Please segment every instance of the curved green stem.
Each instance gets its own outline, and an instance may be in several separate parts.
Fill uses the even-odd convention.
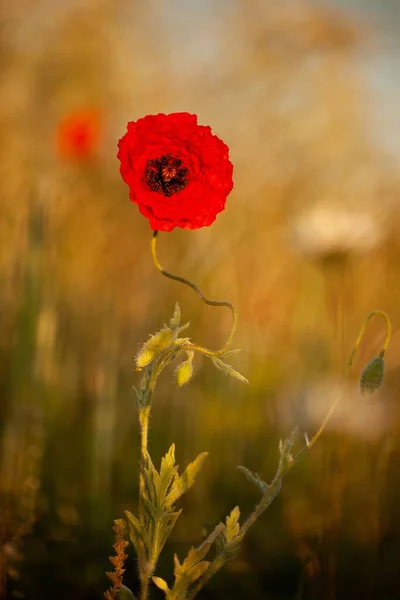
[[[378,315],[382,316],[385,320],[386,324],[386,335],[385,339],[384,344],[380,353],[380,357],[383,358],[386,351],[390,342],[392,328],[390,319],[386,312],[377,308],[367,315],[358,337],[356,341],[353,349],[350,355],[347,366],[348,370],[351,367],[355,354],[363,337],[368,323],[374,316]]]
[[[390,342],[392,328],[390,319],[386,312],[379,309],[377,309],[368,314],[362,326],[348,360],[345,373],[346,379],[348,378],[355,354],[360,344],[365,332],[368,322],[376,315],[380,315],[385,319],[387,332],[382,349],[379,354],[382,359]],[[340,400],[341,396],[339,393],[338,395],[330,408],[320,427],[308,443],[306,447],[301,450],[294,458],[293,463],[290,463],[289,468],[310,449],[317,441],[325,429],[328,422]]]
[[[173,274],[165,270],[161,265],[158,260],[156,252],[156,241],[158,232],[154,231],[151,243],[151,247],[152,257],[154,264],[160,273],[171,279],[179,282],[192,288],[203,302],[205,304],[211,306],[223,306],[228,308],[231,310],[233,321],[231,330],[228,338],[224,346],[219,350],[210,352],[215,356],[223,354],[227,350],[231,343],[236,330],[238,318],[236,308],[232,303],[225,301],[216,301],[206,298],[198,286],[188,279]]]

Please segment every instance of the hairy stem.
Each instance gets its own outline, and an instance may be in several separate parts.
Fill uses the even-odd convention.
[[[139,519],[142,524],[144,520],[144,514],[143,497],[145,490],[145,484],[143,472],[146,462],[146,456],[148,441],[148,430],[150,410],[150,405],[140,409],[139,412],[139,420],[141,432],[140,464],[139,481],[139,499],[138,503],[139,509]]]
[[[144,509],[143,498],[145,491],[145,482],[143,473],[146,463],[146,456],[148,441],[148,430],[150,411],[150,404],[139,409],[140,437],[141,437],[140,454],[139,481],[138,517],[140,522],[145,526],[144,519]],[[143,542],[139,542],[139,573],[141,584],[141,600],[146,600],[147,598],[149,581],[149,571],[145,548]]]
[[[149,582],[150,574],[148,569],[146,569],[146,571],[142,574],[141,581],[141,587],[140,600],[147,600],[148,596]]]
[[[232,303],[225,301],[216,301],[206,298],[197,285],[188,279],[173,274],[165,270],[161,265],[158,260],[156,252],[156,241],[158,232],[154,231],[151,243],[152,256],[154,264],[160,273],[167,277],[190,287],[195,291],[198,296],[206,305],[215,306],[223,306],[229,308],[232,314],[233,322],[229,336],[224,346],[219,350],[211,352],[215,356],[224,354],[230,345],[236,330],[238,317],[236,309]]]
[[[276,496],[280,489],[282,479],[285,473],[285,468],[277,472],[272,482],[269,487],[268,491],[262,497],[260,501],[254,510],[249,516],[245,522],[240,529],[240,534],[243,538],[248,531],[259,517],[268,507],[272,502]]]
[[[193,588],[187,595],[187,600],[192,600],[198,593],[208,582],[211,578],[213,576],[224,566],[225,561],[222,556],[216,556],[205,572]]]

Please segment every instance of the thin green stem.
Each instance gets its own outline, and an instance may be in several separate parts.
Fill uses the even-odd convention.
[[[148,441],[148,430],[150,410],[150,405],[140,409],[139,412],[139,419],[141,434],[140,462],[140,469],[139,492],[139,519],[142,524],[143,522],[144,516],[143,497],[145,489],[145,484],[144,479],[143,472],[146,462],[146,456]]]
[[[275,497],[279,491],[280,486],[282,478],[285,474],[285,470],[280,471],[278,470],[272,482],[269,486],[268,490],[262,498],[254,510],[249,516],[243,525],[241,526],[240,531],[241,536],[245,537],[244,536],[262,513],[266,510]]]
[[[198,593],[208,582],[211,578],[214,575],[223,567],[225,562],[220,555],[216,557],[209,566],[208,568],[187,596],[187,600],[192,600]]]
[[[390,319],[386,312],[379,309],[377,309],[370,312],[367,316],[362,326],[353,348],[351,352],[346,366],[345,375],[346,380],[348,379],[355,354],[360,344],[365,332],[368,323],[374,316],[379,315],[385,319],[386,325],[386,336],[380,355],[383,358],[390,342],[392,328]],[[289,466],[290,469],[304,454],[308,452],[317,441],[325,430],[326,426],[339,402],[341,398],[341,394],[338,395],[330,408],[320,427],[305,447],[295,456],[293,461]]]
[[[283,478],[288,472],[298,461],[303,456],[312,448],[321,436],[325,429],[341,398],[341,394],[338,395],[329,409],[320,427],[308,443],[291,461],[286,463],[283,467],[279,467],[272,482],[269,486],[267,491],[240,529],[240,536],[243,538],[248,531],[273,500],[278,492]],[[378,315],[383,316],[386,322],[387,332],[380,356],[383,357],[389,345],[391,334],[391,323],[387,314],[381,310],[374,310],[367,316],[355,343],[346,366],[346,379],[348,378],[352,364],[354,356],[365,332],[366,326],[369,321],[373,316]],[[217,556],[199,580],[188,597],[188,600],[192,600],[213,575],[223,566],[223,561],[221,562],[221,556]]]
[[[148,431],[150,411],[150,404],[139,409],[139,417],[141,441],[140,448],[139,488],[138,513],[139,520],[142,525],[145,526],[144,519],[144,509],[143,498],[145,491],[144,469],[146,464],[146,457],[148,442]],[[141,600],[147,600],[149,582],[149,567],[145,548],[143,542],[139,542],[139,572],[141,583]],[[149,379],[147,384],[148,386],[150,381]]]
[[[146,528],[144,504],[143,499],[145,492],[145,485],[144,470],[147,464],[148,444],[148,434],[152,395],[158,378],[164,368],[177,352],[181,352],[181,349],[169,349],[148,367],[141,393],[141,400],[143,404],[139,406],[140,442],[139,492],[138,509],[138,518],[143,527]],[[141,584],[140,600],[147,600],[150,578],[154,570],[158,555],[157,544],[154,545],[150,555],[141,541],[139,543],[139,573]]]
[[[236,330],[238,317],[236,309],[232,303],[225,301],[216,301],[206,298],[197,285],[188,279],[173,274],[165,270],[161,265],[158,260],[156,252],[156,241],[158,232],[154,231],[151,243],[151,249],[153,262],[160,273],[167,277],[190,287],[195,291],[198,296],[206,305],[215,306],[223,306],[228,308],[231,310],[233,321],[229,336],[224,346],[220,350],[214,351],[209,351],[215,356],[221,355],[227,350],[231,343]]]
[[[141,587],[140,600],[147,600],[148,595],[149,583],[150,574],[148,569],[147,568],[141,580]]]
[[[382,349],[380,353],[380,356],[382,359],[386,351],[390,342],[392,328],[390,319],[386,312],[377,308],[367,315],[354,346],[349,358],[347,366],[349,370],[350,366],[351,367],[355,354],[363,337],[368,323],[374,316],[378,315],[382,316],[385,320],[386,326],[386,335],[384,343]]]

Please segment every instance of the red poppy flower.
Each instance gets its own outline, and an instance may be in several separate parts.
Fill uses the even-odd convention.
[[[100,112],[95,109],[89,109],[85,110],[78,110],[69,114],[61,120],[58,126],[57,133],[57,146],[58,152],[61,157],[80,161],[92,158],[95,154],[99,146],[101,125]]]
[[[171,113],[145,116],[137,121],[128,123],[127,132],[119,141],[118,157],[121,162],[120,173],[130,189],[130,199],[137,204],[140,212],[149,219],[152,230],[170,231],[176,227],[187,229],[195,229],[213,224],[218,213],[224,210],[227,196],[233,188],[233,166],[229,159],[229,149],[218,137],[212,134],[210,127],[197,125],[197,116],[186,113]]]

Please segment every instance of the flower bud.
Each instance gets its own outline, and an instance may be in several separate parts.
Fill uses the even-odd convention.
[[[380,388],[382,384],[384,375],[385,363],[382,357],[376,356],[365,366],[361,374],[360,379],[360,388],[362,394],[372,394],[375,390]]]
[[[178,386],[182,386],[189,382],[193,374],[193,366],[192,364],[194,353],[193,351],[189,351],[187,354],[188,357],[187,360],[180,364],[177,368],[175,372],[175,381]]]
[[[144,343],[136,358],[136,366],[140,369],[151,363],[160,353],[171,345],[173,341],[173,334],[172,330],[168,328],[165,328],[150,337],[148,341]]]

